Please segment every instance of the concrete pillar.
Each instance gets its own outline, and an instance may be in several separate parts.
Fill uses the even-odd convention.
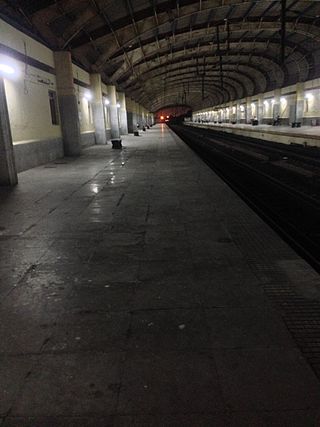
[[[252,112],[251,103],[252,102],[251,97],[247,97],[246,100],[246,123],[251,123],[252,116]]]
[[[80,129],[78,109],[78,104],[75,91],[73,79],[73,74],[71,56],[71,52],[59,51],[60,52],[54,52],[57,88],[62,134],[63,138],[64,152],[66,156],[79,156],[81,151],[81,144]]]
[[[230,121],[231,123],[236,121],[236,108],[235,106],[231,104],[230,109]]]
[[[273,119],[276,119],[279,115],[280,117],[280,103],[281,91],[280,89],[276,89],[274,92],[273,113]]]
[[[120,133],[121,135],[125,135],[128,134],[127,112],[127,111],[125,94],[122,92],[118,92],[118,97],[120,105],[120,112],[119,110],[120,118]]]
[[[303,83],[297,83],[296,86],[296,101],[294,115],[295,119],[294,121],[303,123],[304,110],[305,96],[305,84]]]
[[[264,109],[263,98],[263,94],[259,94],[258,96],[257,109],[257,119],[260,125],[261,124],[263,123],[263,113]]]
[[[145,110],[143,106],[141,109],[141,111],[142,125],[145,126],[146,119],[145,114]]]
[[[103,101],[104,103],[103,107],[104,115],[105,125],[106,139],[108,139],[107,133],[108,135],[108,130],[110,130],[110,118],[109,103],[108,105],[109,100],[106,102],[105,98]],[[107,96],[106,98],[108,99]]]
[[[138,128],[137,125],[138,123],[140,127],[139,107],[138,102],[137,104],[134,100],[133,102],[134,114],[134,130],[135,132]]]
[[[137,129],[136,124],[137,126],[136,112],[135,101],[131,99],[131,103],[132,117],[132,132],[136,131]]]
[[[239,123],[239,108],[240,108],[238,103],[236,103],[235,106],[234,121],[237,123]]]
[[[9,118],[5,90],[4,82],[2,77],[0,77],[0,185],[9,186],[15,186],[18,182],[17,171],[16,171],[13,147],[12,137]]]
[[[239,101],[236,106],[236,119],[237,123],[241,123],[241,107],[240,109],[241,105]]]
[[[114,85],[109,85],[108,88],[108,97],[110,102],[109,106],[110,110],[110,116],[111,136],[111,140],[115,140],[120,139],[119,121],[116,94],[116,89]]]
[[[229,122],[230,124],[233,120],[233,106],[230,102],[228,107],[229,109]]]
[[[133,133],[134,126],[133,117],[133,103],[131,99],[130,98],[126,98],[126,102],[127,118],[127,123],[128,133]]]
[[[137,120],[139,124],[140,130],[142,127],[142,121],[141,106],[139,103],[136,103],[137,109],[137,115],[138,119]]]
[[[92,106],[93,120],[95,131],[95,136],[96,144],[101,145],[106,144],[106,130],[104,112],[103,98],[102,94],[101,75],[97,73],[90,75],[90,79],[92,94],[92,100],[91,104]]]

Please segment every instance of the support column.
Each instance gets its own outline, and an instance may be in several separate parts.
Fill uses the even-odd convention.
[[[236,121],[236,106],[234,105],[233,104],[230,108],[230,119],[231,123],[237,122]]]
[[[304,83],[297,83],[296,86],[296,100],[294,116],[295,118],[294,122],[301,122],[302,125],[303,123],[304,110],[305,96],[305,87]]]
[[[133,101],[134,111],[134,131],[137,131],[138,127],[137,126],[138,123],[140,126],[139,110],[139,107],[137,102]]]
[[[257,119],[260,125],[261,124],[263,123],[263,113],[264,109],[263,98],[263,94],[259,94],[258,96],[257,111]]]
[[[127,119],[127,121],[128,132],[133,134],[134,128],[134,119],[133,106],[133,102],[130,98],[126,98]]]
[[[141,111],[141,107],[139,103],[136,103],[136,105],[137,111],[136,109],[137,117],[137,122],[139,123],[139,127],[141,130],[142,126],[142,120]]]
[[[108,88],[108,97],[110,102],[109,106],[110,110],[110,114],[111,136],[111,140],[119,140],[120,138],[119,124],[117,103],[116,96],[116,89],[114,85],[109,85]]]
[[[238,102],[236,106],[236,119],[237,123],[241,123],[241,117],[242,116],[241,112],[242,114],[241,109],[241,104]]]
[[[278,115],[280,118],[280,101],[281,91],[280,89],[276,89],[274,92],[274,96],[273,111],[273,118],[274,120],[277,119]]]
[[[0,77],[0,185],[9,186],[15,186],[18,182],[17,171],[16,171],[13,147],[12,137],[7,104],[5,90],[4,81],[2,77]]]
[[[131,99],[132,117],[132,132],[135,132],[137,130],[137,126],[135,125],[137,125],[136,110],[135,101]]]
[[[246,117],[245,121],[247,124],[251,123],[252,113],[251,102],[251,97],[247,97],[246,100]]]
[[[97,73],[90,75],[90,80],[93,98],[92,99],[92,106],[93,120],[95,131],[95,136],[96,144],[101,145],[106,144],[106,130],[104,112],[103,99],[102,94],[101,75]]]
[[[74,86],[71,56],[71,52],[59,51],[60,52],[54,52],[54,54],[57,88],[59,108],[61,121],[61,125],[63,140],[64,152],[66,156],[79,156],[81,151],[80,125],[79,122],[78,105]]]
[[[133,130],[134,128],[134,134],[135,136],[139,136],[139,129],[141,129],[141,124],[139,112],[139,105],[137,102],[133,101],[134,115],[134,125]]]
[[[120,134],[123,135],[127,135],[128,133],[127,114],[126,101],[125,94],[122,92],[118,92],[118,96],[120,105]]]

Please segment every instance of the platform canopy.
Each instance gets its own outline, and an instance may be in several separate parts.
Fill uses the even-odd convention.
[[[22,0],[6,1],[0,0],[0,16],[27,29],[56,50],[71,50],[74,60],[92,72],[100,72],[107,83],[113,84],[151,111],[155,111],[164,106],[178,104],[190,105],[194,109],[216,105],[320,76],[320,1],[282,0],[274,1],[208,0]]]

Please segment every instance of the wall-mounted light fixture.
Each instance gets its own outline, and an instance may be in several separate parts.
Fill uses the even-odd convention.
[[[92,100],[92,93],[89,91],[85,91],[84,96],[83,94],[83,98],[87,100],[88,101]]]
[[[12,75],[16,72],[13,66],[4,63],[0,63],[0,74],[5,76],[6,75]]]
[[[312,93],[306,93],[305,96],[306,99],[311,100],[312,100],[314,96],[313,95]]]
[[[109,99],[105,98],[104,103],[105,105],[109,105],[110,103]]]
[[[287,102],[286,98],[282,97],[281,96],[280,101],[282,104],[283,104]]]
[[[120,103],[118,103],[116,104],[117,108],[120,108]]]

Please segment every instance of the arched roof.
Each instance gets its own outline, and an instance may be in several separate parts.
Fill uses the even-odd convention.
[[[320,1],[284,0],[273,1],[217,0],[28,0],[0,1],[0,15],[9,17],[38,36],[54,50],[66,49],[71,50],[74,59],[92,72],[100,72],[106,82],[113,84],[150,110],[155,111],[163,106],[185,103],[195,109],[226,102],[320,76]]]

